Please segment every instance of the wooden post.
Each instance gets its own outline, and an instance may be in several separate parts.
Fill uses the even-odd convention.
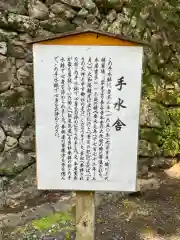
[[[94,240],[95,232],[95,192],[91,191],[77,191],[76,194],[76,240]]]

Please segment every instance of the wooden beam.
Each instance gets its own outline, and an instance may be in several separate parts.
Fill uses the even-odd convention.
[[[94,240],[95,238],[95,192],[91,191],[77,191],[76,194],[76,240]]]

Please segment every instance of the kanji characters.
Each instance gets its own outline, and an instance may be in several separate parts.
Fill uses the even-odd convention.
[[[118,118],[113,125],[114,126],[115,126],[116,131],[120,131],[123,126],[126,126],[126,124],[125,124]]]
[[[124,100],[123,100],[120,98],[118,98],[117,102],[114,103],[114,108],[118,111],[120,111],[121,108],[127,108],[126,104],[125,106],[124,104]],[[122,76],[122,77],[118,79],[117,84],[115,84],[115,85],[120,92],[122,90],[122,86],[125,85],[127,85],[125,81],[124,80],[124,76]],[[116,131],[120,131],[122,127],[122,126],[126,126],[126,124],[125,124],[118,118],[113,125],[114,126],[115,126]]]
[[[118,90],[121,91],[122,90],[122,86],[127,84],[126,83],[124,80],[124,76],[123,76],[117,80],[117,84],[114,86],[118,87]]]
[[[119,112],[120,110],[120,108],[126,108],[125,104],[124,106],[123,104],[124,100],[123,100],[119,98],[118,97],[118,101],[115,103],[114,104],[114,108],[118,110]]]

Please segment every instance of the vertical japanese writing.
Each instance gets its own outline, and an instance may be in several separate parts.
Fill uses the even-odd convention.
[[[90,56],[87,63],[87,137],[86,154],[86,179],[89,180],[91,175],[91,130],[92,112],[91,114],[92,108],[92,69],[92,60]]]
[[[68,134],[67,132],[68,139],[67,150],[68,162],[68,179],[71,180],[72,175],[71,171],[72,165],[72,150],[73,152],[72,145],[72,112],[72,57],[68,57],[67,59],[68,73],[67,80],[68,84],[67,99],[68,97],[67,103],[68,109]]]
[[[55,64],[54,62],[54,67],[53,72],[54,70],[53,78],[54,84],[53,82],[54,92],[54,112],[55,128],[55,136],[59,138],[60,137],[59,130],[59,83],[58,76],[59,72],[58,67],[58,61],[59,57],[58,56],[54,58]]]
[[[99,59],[97,58],[95,58],[94,63],[94,81],[93,85],[94,89],[93,102],[93,130],[92,134],[93,138],[92,149],[93,147],[92,156],[92,170],[93,174],[92,179],[95,180],[96,180],[96,174],[97,164],[96,162],[98,158],[98,123],[98,117],[99,119],[98,110],[98,86],[99,68]]]
[[[110,164],[109,160],[111,140],[110,132],[111,130],[111,107],[112,105],[117,112],[126,107],[126,105],[122,99],[118,98],[116,102],[112,104],[112,59],[103,57],[88,57],[88,58],[72,56],[66,57],[59,56],[59,57],[54,58],[54,72],[53,76],[54,96],[54,108],[55,130],[55,136],[59,138],[61,146],[61,171],[60,169],[61,180],[108,180]],[[118,132],[125,124],[118,118],[113,125]],[[126,85],[123,77],[117,80],[116,86],[119,91],[122,91],[122,86]]]
[[[77,180],[78,178],[78,145],[78,116],[79,112],[78,105],[79,96],[78,95],[79,91],[78,82],[78,59],[76,56],[74,59],[74,87],[73,91],[74,95],[74,180]]]
[[[60,60],[60,79],[61,89],[60,93],[61,99],[61,155],[62,159],[61,168],[61,179],[64,180],[65,180],[66,176],[66,172],[65,165],[66,167],[65,158],[65,147],[66,129],[66,125],[65,112],[65,59],[62,57]]]
[[[107,93],[106,100],[107,98],[106,105],[106,124],[105,128],[106,132],[105,140],[106,138],[105,147],[105,161],[104,166],[105,164],[105,170],[104,179],[107,180],[108,180],[109,168],[109,162],[110,144],[110,117],[111,113],[110,108],[111,101],[112,81],[112,62],[111,58],[109,58],[108,63],[108,72],[106,82]]]
[[[85,65],[85,61],[84,57],[81,58],[80,69],[80,170],[79,168],[80,176],[79,180],[84,180],[84,173],[85,157],[84,153],[85,149],[85,121],[84,123],[85,117],[85,82],[85,76],[86,70]]]
[[[101,80],[100,97],[100,118],[99,135],[99,175],[102,179],[103,175],[103,170],[104,172],[103,165],[103,160],[104,156],[103,152],[104,148],[104,120],[105,116],[104,115],[105,111],[104,107],[105,87],[105,66],[106,60],[105,58],[101,58]]]

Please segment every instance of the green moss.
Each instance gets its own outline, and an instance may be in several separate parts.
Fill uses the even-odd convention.
[[[180,92],[179,92],[175,90],[171,89],[167,90],[169,89],[165,90],[159,93],[158,96],[157,100],[160,102],[161,102],[166,105],[179,105],[180,103]]]
[[[144,140],[140,140],[139,145],[139,156],[153,157],[154,156],[159,155],[157,156],[161,155],[162,152],[160,147],[155,143],[152,143],[148,141]]]
[[[5,168],[1,167],[0,170],[0,175],[9,177],[13,176],[17,173],[16,169],[13,168],[15,167],[9,168]]]
[[[176,71],[176,69],[173,71],[169,69],[162,69],[162,73],[158,74],[153,74],[147,67],[144,71],[143,77],[142,88],[142,94],[150,100],[154,100],[158,102],[158,103],[162,103],[166,105],[176,105],[180,104],[180,94],[179,89],[173,89],[174,87],[174,82],[178,83],[176,82],[180,79],[180,75],[179,71]],[[167,89],[163,88],[168,84],[172,85],[172,89]],[[166,75],[166,80],[165,77],[165,73]]]
[[[176,82],[180,77],[180,73],[178,69],[174,68],[175,67],[171,64],[166,64],[165,67],[164,67],[160,69],[159,68],[159,73],[164,77],[168,84],[169,83]]]
[[[168,125],[164,125],[162,129],[158,129],[142,128],[140,130],[140,139],[147,141],[148,141],[151,147],[149,151],[154,153],[157,154],[157,150],[156,148],[152,148],[153,144],[160,146],[162,146],[163,153],[164,154],[162,155],[175,157],[179,152],[180,154],[180,126],[178,126],[171,122],[172,123]],[[142,145],[140,151],[143,156],[146,156],[147,154],[148,148],[146,145],[144,148]],[[173,115],[177,122],[180,117],[176,118],[177,116],[177,112],[172,109],[171,114],[171,118]]]
[[[53,236],[58,233],[60,232],[64,234],[64,240],[68,240],[71,239],[71,232],[75,230],[74,224],[73,217],[70,213],[62,212],[57,212],[55,213],[41,218],[37,220],[33,220],[31,223],[24,225],[26,226],[21,226],[17,228],[13,231],[13,235],[17,235],[17,239],[22,239],[26,240],[33,239],[40,239],[41,234],[46,235],[52,234],[50,235]]]
[[[76,213],[76,205],[75,204],[71,206],[68,210],[68,211],[75,219]]]
[[[97,221],[97,223],[102,224],[100,223],[104,223],[104,219],[100,218],[98,218]]]
[[[25,225],[26,226],[22,226],[15,228],[15,231],[14,229],[13,234],[24,234],[27,230],[28,227]]]
[[[71,240],[71,234],[68,232],[66,232],[65,235],[65,240]]]
[[[170,123],[170,118],[168,112],[166,108],[160,104],[152,102],[151,105],[151,107],[154,113],[160,121],[160,122],[163,127]]]
[[[151,100],[156,98],[156,95],[155,90],[153,85],[149,83],[148,85],[144,83],[143,82],[142,89],[142,95],[147,97]]]
[[[153,84],[152,77],[151,79],[152,76],[149,70],[148,69],[147,67],[144,71],[142,82],[142,94],[150,99],[154,99],[156,95],[155,88],[155,86]]]
[[[178,127],[173,124],[172,124],[170,125],[169,125],[165,128],[164,128],[162,132],[163,142],[163,147],[164,155],[166,156],[170,156],[174,157],[175,156],[179,153],[180,153],[180,127]]]
[[[167,126],[166,125],[166,129],[165,127],[162,132],[162,136],[165,138],[170,137],[174,138],[178,140],[180,140],[180,127],[175,126],[177,125],[172,124]]]
[[[175,140],[170,137],[168,137],[165,141],[163,145],[164,155],[165,156],[170,156],[175,157],[179,152],[180,154],[180,150],[178,141]]]
[[[141,128],[140,131],[140,138],[144,140],[150,141],[150,142],[158,144],[158,145],[162,143],[162,141],[161,130],[159,129],[153,129],[145,128]]]
[[[40,218],[42,219],[32,221],[32,225],[36,230],[41,231],[45,231],[52,228],[52,226],[54,226],[58,228],[61,225],[65,225],[71,223],[73,219],[72,220],[72,216],[68,213],[58,212],[57,213],[50,215],[46,217]]]
[[[140,138],[149,142],[162,146],[164,156],[176,156],[180,151],[180,108],[167,108],[162,105],[180,105],[180,92],[176,90],[172,89],[164,89],[163,85],[165,84],[165,80],[161,79],[162,78],[152,74],[147,68],[143,77],[143,94],[151,101],[150,106],[154,114],[159,120],[162,128],[160,129],[140,129]],[[177,72],[175,73],[167,69],[165,73],[168,81],[173,80],[178,77]]]
[[[180,127],[180,108],[172,108],[168,110],[168,113],[171,119],[174,123],[175,125]]]

